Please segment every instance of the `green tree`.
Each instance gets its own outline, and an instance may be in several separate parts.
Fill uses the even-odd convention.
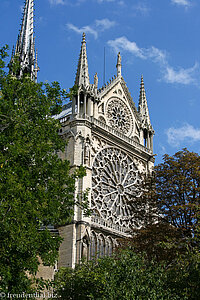
[[[56,292],[59,299],[72,300],[85,300],[89,299],[100,300],[149,300],[147,299],[155,300],[170,299],[168,300],[183,299],[189,299],[182,293],[177,293],[175,287],[171,284],[170,279],[171,273],[169,274],[164,266],[160,265],[155,262],[146,260],[144,256],[136,254],[130,249],[126,249],[118,252],[112,257],[107,257],[99,259],[97,262],[93,261],[76,266],[74,270],[69,268],[63,269],[57,274],[56,283]]]
[[[58,249],[62,239],[58,236],[53,236],[47,228],[49,224],[57,225],[69,223],[73,215],[76,199],[74,199],[75,183],[77,179],[85,175],[85,171],[83,167],[72,170],[68,161],[62,161],[57,154],[65,149],[66,143],[58,133],[60,126],[59,121],[54,119],[51,115],[61,111],[63,102],[66,98],[66,91],[61,89],[57,82],[50,84],[35,83],[28,76],[18,79],[14,76],[3,72],[6,48],[2,48],[0,52],[0,65],[1,69],[0,80],[0,197],[0,291],[14,293],[31,291],[39,263],[39,256],[45,265],[53,265],[58,255]]]
[[[163,158],[164,162],[155,167],[155,173],[153,177],[146,180],[144,191],[140,200],[144,207],[143,216],[141,214],[141,219],[148,220],[138,229],[133,229],[133,237],[122,243],[131,245],[136,252],[146,251],[147,256],[152,259],[167,261],[171,264],[171,261],[181,254],[187,252],[189,248],[199,248],[199,240],[200,200],[200,157],[197,153],[189,152],[186,148],[172,156],[166,155]]]
[[[185,237],[189,236],[193,238],[198,234],[200,217],[200,157],[197,153],[189,152],[186,148],[172,156],[166,155],[164,157],[164,162],[155,168],[156,174],[156,190],[158,201],[159,209],[165,220],[174,227],[180,229]]]
[[[7,54],[8,46],[8,45],[3,46],[5,47],[0,48],[0,79],[4,74],[5,76],[5,70],[4,72],[5,64],[5,58],[8,57],[8,52]]]

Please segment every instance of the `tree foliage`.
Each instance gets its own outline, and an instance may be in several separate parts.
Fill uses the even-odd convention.
[[[189,152],[186,148],[172,156],[166,155],[164,157],[164,162],[155,168],[156,174],[156,191],[158,199],[159,209],[168,223],[182,230],[183,234],[194,237],[198,231],[200,218],[200,157],[197,153]]]
[[[148,221],[139,228],[133,229],[132,238],[122,241],[122,245],[127,246],[131,246],[134,251],[139,252],[144,251],[149,259],[155,259],[158,261],[164,261],[169,264],[179,256],[187,252],[189,247],[192,250],[199,249],[200,244],[199,238],[200,198],[200,157],[197,153],[189,152],[186,148],[172,156],[164,155],[164,162],[155,167],[155,171],[154,176],[146,180],[145,184],[146,188],[144,189],[143,196],[140,200],[144,207],[151,208],[145,210],[140,218]]]
[[[147,261],[143,255],[135,254],[132,250],[127,248],[117,253],[112,257],[101,258],[97,262],[91,261],[87,263],[83,262],[81,265],[77,265],[75,269],[65,268],[67,269],[61,269],[56,278],[56,292],[59,299],[72,300],[86,300],[90,299],[99,300],[137,300],[135,299],[148,300],[150,299],[155,300],[178,300],[176,299],[187,300],[198,299],[199,287],[198,285],[200,272],[198,268],[194,269],[194,265],[184,266],[180,263],[176,268],[167,269],[165,265],[161,265],[154,261]]]
[[[5,58],[8,57],[8,52],[7,54],[8,46],[8,45],[3,46],[5,47],[0,48],[0,79],[5,73],[4,69],[5,67]]]
[[[74,196],[76,180],[86,174],[83,167],[72,170],[68,161],[62,161],[57,154],[65,149],[66,143],[58,133],[60,126],[59,121],[52,118],[52,114],[59,113],[62,108],[62,103],[66,98],[66,93],[57,82],[43,85],[33,82],[27,75],[18,80],[14,75],[2,73],[0,80],[0,239],[1,243],[0,252],[0,291],[17,293],[31,290],[31,286],[39,264],[38,258],[40,257],[44,264],[53,265],[58,255],[58,250],[61,240],[59,236],[53,236],[47,228],[49,224],[57,225],[69,223],[73,215],[75,201]],[[0,52],[0,67],[4,67],[3,59],[6,55],[6,48],[2,48]]]

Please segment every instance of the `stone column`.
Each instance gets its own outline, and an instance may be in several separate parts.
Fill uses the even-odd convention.
[[[84,115],[88,114],[87,113],[87,94],[84,94]]]
[[[75,113],[75,110],[76,100],[75,96],[73,96],[72,101],[72,115],[76,114]]]
[[[77,114],[79,117],[80,111],[80,94],[78,91],[77,102]]]
[[[147,137],[147,147],[149,150],[151,146],[150,145],[150,132],[148,132]]]
[[[151,133],[150,136],[150,148],[152,151],[153,153],[153,133]]]
[[[88,111],[87,111],[89,118],[91,115],[92,110],[90,109],[92,109],[91,105],[92,107],[92,102],[90,96],[88,99]]]

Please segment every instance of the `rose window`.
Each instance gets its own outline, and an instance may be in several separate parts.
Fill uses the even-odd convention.
[[[125,134],[129,133],[131,129],[131,124],[132,124],[131,120],[131,116],[130,112],[128,108],[124,103],[124,102],[119,99],[113,99],[108,103],[107,108],[107,116],[109,124],[109,125]]]
[[[141,178],[139,172],[132,159],[124,152],[116,148],[106,148],[97,154],[93,165],[92,174],[92,208],[95,215],[114,224],[126,227],[131,225],[133,216],[132,211],[132,200],[138,197],[138,186],[141,182]]]

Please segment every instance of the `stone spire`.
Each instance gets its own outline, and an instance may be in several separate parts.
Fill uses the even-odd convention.
[[[34,0],[26,0],[25,2],[23,16],[20,33],[19,32],[18,38],[15,49],[14,55],[19,57],[20,67],[20,74],[18,74],[18,78],[19,77],[26,73],[30,74],[31,78],[32,79],[36,81],[37,79],[37,72],[39,69],[36,62],[35,53],[34,29]]]
[[[121,56],[119,51],[117,59],[117,66],[116,64],[117,72],[117,76],[121,76]]]
[[[88,64],[87,58],[86,47],[85,33],[83,33],[82,38],[82,44],[79,59],[78,65],[75,82],[75,85],[81,86],[82,84],[85,88],[86,87],[90,85],[89,79]]]
[[[140,114],[142,118],[142,123],[145,128],[149,129],[151,128],[151,124],[150,120],[148,107],[147,102],[145,90],[144,85],[143,76],[141,76],[140,93],[139,102],[138,111]]]

